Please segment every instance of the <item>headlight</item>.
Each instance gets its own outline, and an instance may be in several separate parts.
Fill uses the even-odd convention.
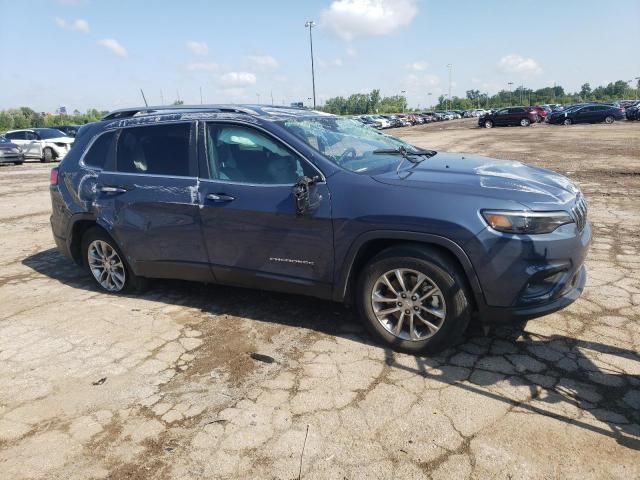
[[[500,210],[484,210],[480,212],[488,225],[495,230],[505,233],[520,234],[538,234],[551,233],[560,226],[566,224],[573,223],[574,219],[566,211],[546,212],[514,211]]]

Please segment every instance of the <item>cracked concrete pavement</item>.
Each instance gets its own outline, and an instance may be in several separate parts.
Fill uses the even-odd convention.
[[[0,254],[0,479],[60,478],[73,479],[297,478],[301,468],[302,479],[421,478],[640,478],[640,216],[640,123],[607,126],[507,128],[488,131],[470,128],[470,121],[405,129],[397,132],[419,145],[530,161],[566,173],[581,184],[589,203],[595,239],[587,262],[589,277],[584,296],[568,309],[521,325],[502,326],[483,337],[475,327],[462,343],[434,357],[402,355],[372,343],[351,311],[338,305],[307,298],[183,282],[155,281],[143,296],[116,296],[99,293],[81,270],[55,251],[49,228],[48,166],[33,163],[0,169],[0,220],[3,244]]]

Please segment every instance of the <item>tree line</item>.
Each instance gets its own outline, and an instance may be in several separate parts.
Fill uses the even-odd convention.
[[[83,113],[75,109],[72,114],[58,113],[56,114],[37,112],[27,106],[14,109],[9,109],[0,111],[0,131],[4,131],[13,129],[45,127],[64,125],[81,125],[99,120],[109,112],[90,109]]]
[[[585,83],[578,92],[569,93],[561,86],[557,85],[534,90],[523,87],[518,87],[512,90],[502,90],[493,95],[489,95],[478,90],[468,90],[465,97],[453,96],[450,101],[443,95],[439,96],[435,105],[422,105],[420,109],[416,108],[407,109],[406,98],[400,95],[381,97],[380,90],[373,90],[368,94],[353,94],[347,97],[338,96],[328,99],[323,107],[318,108],[329,113],[343,115],[380,114],[434,109],[439,110],[468,110],[476,108],[502,107],[516,105],[566,104],[593,101],[603,102],[617,100],[638,98],[640,94],[640,80],[636,88],[630,88],[627,82],[619,80],[604,86],[599,86],[592,90],[590,83]]]

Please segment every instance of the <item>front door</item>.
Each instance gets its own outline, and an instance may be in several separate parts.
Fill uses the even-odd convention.
[[[115,168],[110,168],[110,161],[97,179],[95,204],[98,210],[98,217],[115,238],[136,273],[143,276],[208,281],[213,280],[201,234],[197,196],[197,163],[195,157],[195,127],[190,122],[123,128],[116,139]],[[97,140],[93,146],[100,146]]]
[[[321,297],[329,297],[333,278],[333,239],[331,215],[330,193],[321,173],[305,159],[265,131],[253,126],[228,123],[209,123],[204,126],[201,146],[206,158],[207,177],[200,179],[199,192],[203,233],[212,269],[219,282],[258,288],[308,294]],[[318,177],[320,181],[310,186],[310,206],[304,214],[297,214],[292,187],[301,176]]]

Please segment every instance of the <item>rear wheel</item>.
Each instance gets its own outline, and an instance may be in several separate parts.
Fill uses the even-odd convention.
[[[452,345],[464,333],[470,318],[470,306],[463,279],[457,267],[437,252],[417,246],[394,247],[384,251],[369,262],[360,275],[356,292],[359,311],[368,329],[377,340],[400,351],[415,353],[419,352],[434,353]]]
[[[564,125],[568,126],[572,124],[573,123],[571,119],[569,118],[565,118],[563,122]]]
[[[82,239],[82,252],[84,265],[97,285],[102,289],[111,293],[116,293],[141,290],[146,286],[146,279],[136,276],[131,270],[124,256],[110,236],[102,228],[95,226],[86,231]]]
[[[493,128],[494,124],[493,121],[489,120],[486,120],[484,123],[484,127],[487,128]]]
[[[49,147],[45,147],[43,150],[41,161],[42,162],[47,163],[51,163],[49,162],[53,161],[54,155],[53,150]]]
[[[609,115],[610,116],[605,117],[605,123],[610,124],[614,123],[615,120],[614,117]]]
[[[521,119],[520,124],[522,127],[526,127],[530,126],[530,120],[526,118],[522,118],[524,119]]]

